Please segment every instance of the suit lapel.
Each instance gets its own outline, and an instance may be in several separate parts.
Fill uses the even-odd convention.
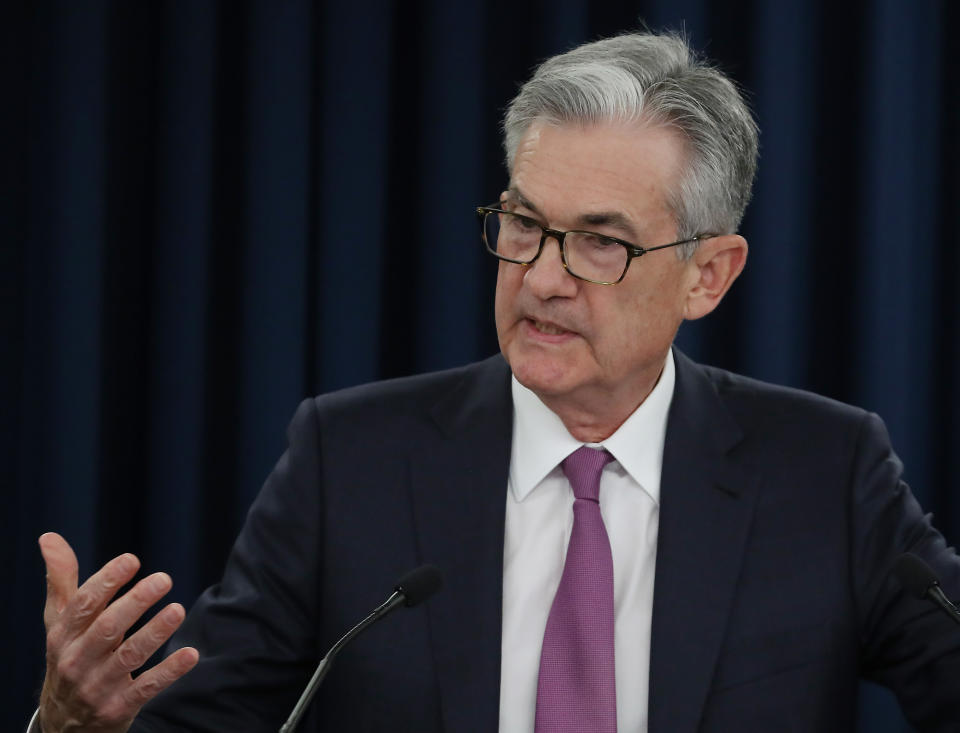
[[[703,371],[675,349],[677,383],[669,415],[664,454],[652,626],[649,713],[649,733],[694,733],[703,711],[732,601],[756,498],[756,476],[731,457],[742,433]]]
[[[438,565],[444,573],[444,589],[427,607],[433,653],[437,670],[444,729],[449,733],[490,731],[498,728],[500,671],[504,522],[512,423],[509,370],[500,357],[483,362],[431,410],[440,436],[437,450],[411,458],[413,511],[423,559]]]

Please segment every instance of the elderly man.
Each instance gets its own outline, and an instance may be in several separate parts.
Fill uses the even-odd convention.
[[[947,617],[906,595],[889,576],[890,565],[906,550],[926,558],[953,596],[960,594],[960,563],[911,498],[879,418],[852,407],[694,364],[671,346],[680,322],[709,314],[745,266],[747,243],[736,231],[750,195],[757,152],[756,127],[735,86],[671,35],[636,34],[591,43],[546,61],[512,101],[504,123],[510,183],[492,205],[477,208],[485,247],[499,259],[495,318],[502,355],[456,370],[360,387],[304,401],[290,425],[290,445],[254,505],[220,583],[200,598],[160,666],[130,678],[183,620],[182,608],[169,606],[124,642],[123,632],[171,587],[167,575],[151,575],[115,601],[113,595],[138,569],[135,557],[119,556],[77,589],[76,561],[62,537],[47,534],[39,541],[48,569],[48,668],[38,718],[42,731],[274,731],[281,725],[324,650],[369,609],[401,570],[427,560],[444,568],[448,587],[425,609],[398,616],[361,637],[342,657],[312,707],[303,730],[702,732],[853,730],[857,678],[867,677],[894,688],[908,717],[924,730],[956,730],[960,720],[960,635]]]

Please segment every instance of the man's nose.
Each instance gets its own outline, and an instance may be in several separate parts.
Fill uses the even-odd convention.
[[[524,276],[524,282],[539,298],[544,299],[555,296],[568,297],[575,296],[578,289],[576,278],[570,275],[564,267],[560,240],[555,236],[547,234],[539,257],[530,265]]]

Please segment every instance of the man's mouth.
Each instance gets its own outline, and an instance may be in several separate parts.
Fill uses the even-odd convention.
[[[572,332],[557,325],[547,322],[540,321],[530,318],[529,321],[538,332],[548,335],[559,335],[570,334]]]

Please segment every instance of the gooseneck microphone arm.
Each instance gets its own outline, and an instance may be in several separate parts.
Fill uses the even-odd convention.
[[[893,574],[897,577],[904,589],[919,600],[928,600],[936,604],[955,622],[960,624],[960,609],[943,593],[936,575],[926,562],[913,553],[904,553],[897,558],[892,569]]]
[[[336,642],[319,664],[288,718],[280,729],[280,733],[293,733],[295,729],[332,665],[338,653],[351,641],[370,626],[402,605],[412,607],[425,600],[439,589],[442,584],[442,579],[438,569],[431,565],[424,565],[412,571],[402,578],[389,598]]]
[[[954,622],[960,625],[960,609],[952,602],[948,599],[938,585],[929,589],[927,594],[929,599],[939,606],[951,617]]]
[[[302,717],[323,680],[331,667],[336,656],[344,646],[378,620],[404,603],[405,599],[404,595],[399,592],[394,592],[388,599],[342,637],[329,651],[319,664],[286,722],[280,729],[280,733],[292,733]]]

